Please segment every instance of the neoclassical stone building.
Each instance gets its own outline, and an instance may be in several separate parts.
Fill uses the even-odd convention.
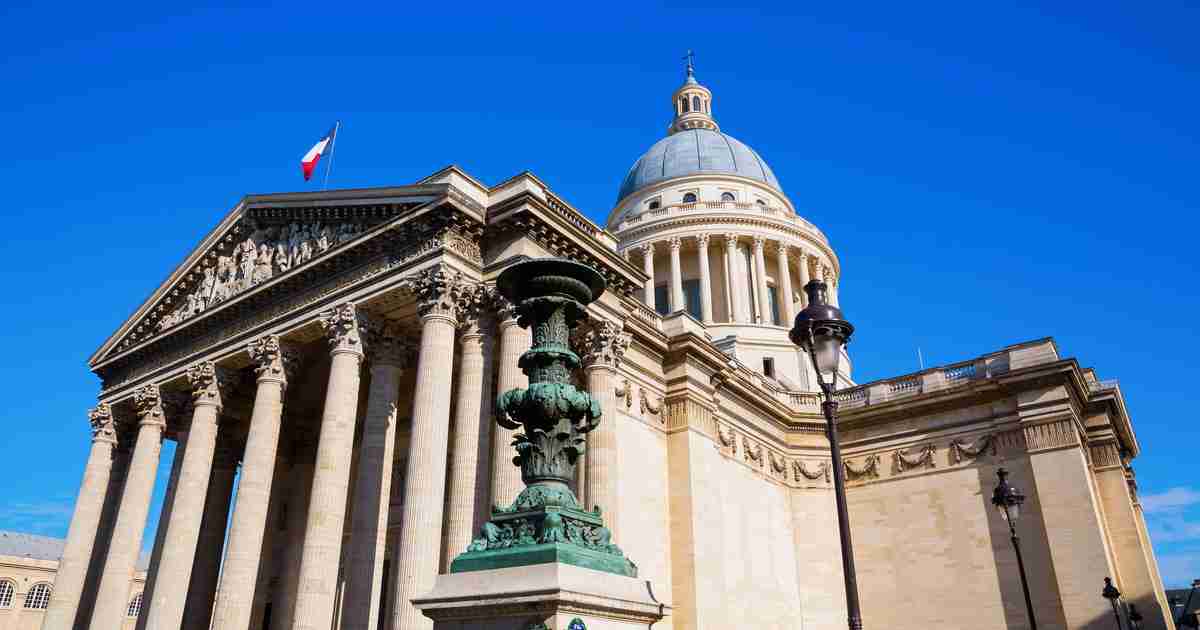
[[[711,94],[690,71],[673,97],[673,124],[627,174],[605,228],[594,224],[529,172],[490,187],[452,166],[409,186],[244,197],[90,360],[103,385],[91,417],[93,443],[44,628],[107,630],[120,626],[164,439],[178,443],[149,569],[138,629],[300,630],[428,628],[412,604],[469,544],[493,504],[507,505],[521,488],[508,432],[491,421],[496,394],[526,383],[517,361],[531,341],[493,285],[500,271],[526,257],[562,256],[593,266],[609,284],[572,340],[584,362],[575,379],[603,402],[604,420],[590,435],[575,489],[587,506],[600,505],[617,542],[670,615],[655,628],[841,628],[845,621],[828,447],[808,358],[787,340],[788,322],[803,305],[801,286],[821,278],[839,300],[842,265],[823,232],[799,216],[764,159],[717,127]],[[846,359],[840,394],[850,505],[868,628],[1028,628],[1008,532],[988,503],[997,467],[1004,465],[1029,497],[1020,524],[1040,628],[1109,628],[1112,613],[1098,592],[1106,575],[1143,611],[1163,610],[1162,591],[1130,468],[1140,449],[1119,389],[1042,339],[888,380],[856,385]],[[1147,615],[1146,629],[1168,627],[1162,613]]]

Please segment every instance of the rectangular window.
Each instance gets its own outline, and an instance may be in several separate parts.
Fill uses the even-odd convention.
[[[687,312],[697,320],[701,320],[700,289],[700,282],[697,278],[692,280],[686,280],[682,283],[685,299]]]
[[[763,357],[763,371],[764,375],[771,378],[775,378],[775,371],[773,358]]]
[[[768,299],[771,310],[771,322],[778,326],[783,325],[781,317],[779,299],[777,287],[773,286],[768,286]]]
[[[661,315],[665,316],[670,314],[669,291],[666,284],[665,284],[655,286],[655,310]]]

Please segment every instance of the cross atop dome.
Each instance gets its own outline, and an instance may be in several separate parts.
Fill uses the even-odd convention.
[[[668,135],[691,129],[708,129],[716,131],[720,129],[711,115],[711,106],[712,96],[711,92],[697,81],[694,75],[694,52],[689,50],[683,59],[686,60],[686,77],[683,85],[675,91],[672,97],[675,113],[673,121],[668,130]]]

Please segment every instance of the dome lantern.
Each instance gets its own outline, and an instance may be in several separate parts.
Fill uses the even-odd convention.
[[[712,96],[711,91],[696,80],[694,74],[694,54],[689,49],[687,57],[686,76],[684,84],[673,93],[672,98],[674,112],[674,119],[668,129],[668,135],[691,129],[707,129],[719,132],[719,128],[711,114],[711,106]]]

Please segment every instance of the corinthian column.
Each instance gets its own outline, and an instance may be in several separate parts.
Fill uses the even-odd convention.
[[[644,303],[652,310],[656,310],[655,297],[654,256],[655,250],[655,246],[653,242],[648,242],[642,245],[643,259],[643,271],[649,277],[644,287]]]
[[[304,541],[299,569],[293,626],[293,630],[327,630],[332,626],[337,587],[360,383],[360,366],[363,356],[361,327],[355,304],[345,303],[323,313],[320,320],[330,343],[331,365],[322,417]]]
[[[159,389],[156,385],[147,385],[134,392],[134,403],[138,417],[138,429],[119,509],[102,575],[90,626],[91,630],[111,630],[119,627],[125,615],[130,581],[141,546],[157,470],[165,425]]]
[[[790,267],[788,259],[788,247],[785,243],[779,242],[777,250],[778,254],[777,263],[779,271],[779,285],[781,294],[783,325],[790,326],[794,316],[793,296],[790,272]]]
[[[209,630],[224,545],[234,481],[237,469],[239,445],[226,429],[218,435],[202,518],[200,526],[195,558],[183,616],[182,630]]]
[[[359,628],[374,629],[378,627],[389,502],[391,494],[394,443],[400,380],[402,374],[412,360],[412,346],[396,328],[373,320],[367,328],[367,354],[371,376],[355,487],[341,626],[347,630]]]
[[[799,279],[801,290],[801,303],[802,307],[807,307],[807,295],[803,290],[810,280],[809,269],[809,257],[805,252],[801,251],[798,256],[798,265]]]
[[[277,458],[285,387],[298,361],[294,354],[282,346],[277,336],[269,335],[249,343],[248,352],[257,376],[256,390],[245,451],[242,475],[238,485],[236,505],[232,521],[226,558],[222,570],[213,617],[213,630],[248,630],[259,572]]]
[[[89,412],[92,435],[92,445],[57,573],[51,599],[41,627],[47,630],[70,630],[74,628],[83,589],[96,540],[113,465],[113,450],[117,441],[111,409],[108,404],[102,403]]]
[[[729,322],[745,322],[749,321],[746,315],[748,311],[745,307],[745,288],[741,283],[737,265],[738,241],[738,236],[734,234],[725,234],[725,274],[727,295],[729,306]]]
[[[713,324],[712,303],[712,288],[709,261],[709,234],[703,233],[697,236],[698,250],[698,258],[700,277],[701,320],[706,324]]]
[[[182,391],[162,391],[162,404],[168,431],[174,426],[175,447],[172,462],[172,466],[160,512],[147,572],[147,577],[142,594],[143,610],[149,609],[149,602],[153,602],[166,540],[167,526],[171,519],[171,513],[180,477],[187,439],[187,432],[190,423],[182,419],[191,415],[191,393]],[[135,630],[145,630],[149,615],[139,613]]]
[[[668,242],[670,249],[670,312],[674,313],[681,310],[686,310],[686,306],[682,286],[680,251],[682,243],[680,237],[671,237]]]
[[[444,565],[448,566],[455,556],[465,551],[477,530],[489,516],[489,476],[491,465],[492,402],[495,397],[490,388],[492,381],[492,338],[490,329],[494,319],[489,311],[493,304],[494,289],[484,290],[474,291],[468,307],[460,310],[460,324],[461,363],[459,367],[451,452],[455,454],[449,478],[446,547],[444,551]]]
[[[764,251],[765,237],[757,236],[753,238],[754,248],[754,273],[756,285],[756,292],[758,299],[758,324],[772,324],[770,303],[768,290]]]
[[[394,589],[392,628],[409,630],[430,629],[433,623],[411,604],[411,599],[430,592],[439,569],[445,497],[449,417],[457,311],[468,291],[473,289],[460,274],[435,268],[423,272],[413,281],[422,325],[417,378],[413,394],[413,418],[406,474],[403,519],[397,556],[398,578]]]
[[[630,336],[623,332],[623,324],[604,320],[593,320],[582,324],[575,329],[573,344],[580,354],[587,379],[588,392],[599,400],[601,409],[611,415],[587,436],[586,473],[586,495],[589,507],[599,506],[603,511],[607,525],[614,532],[619,532],[618,509],[618,438],[616,389],[614,384],[617,369],[630,342]]]
[[[152,601],[142,603],[147,607],[147,628],[154,630],[181,627],[186,602],[188,579],[191,575],[207,496],[218,429],[217,422],[222,403],[220,385],[229,383],[229,375],[220,373],[212,362],[206,361],[189,368],[187,375],[192,388],[193,413],[168,522]]]
[[[518,366],[520,357],[531,345],[531,332],[518,325],[515,307],[497,295],[497,316],[499,336],[499,363],[496,395],[513,389],[528,387],[528,378]],[[513,452],[511,444],[516,431],[496,425],[492,439],[491,476],[491,505],[508,507],[524,487],[519,469],[512,465]],[[653,298],[648,304],[653,308]]]

